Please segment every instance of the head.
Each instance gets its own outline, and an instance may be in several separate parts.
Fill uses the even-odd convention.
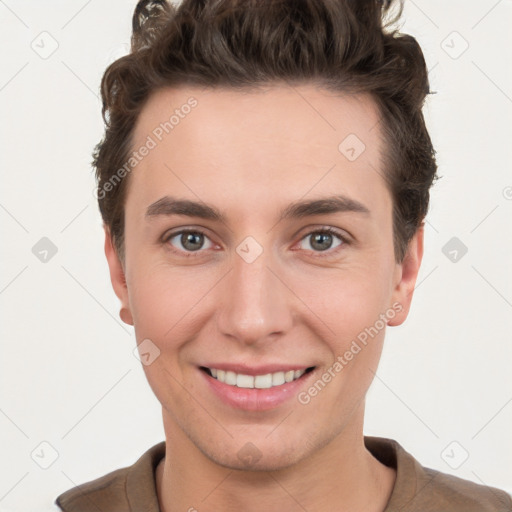
[[[103,113],[107,131],[94,152],[99,204],[105,227],[105,247],[114,289],[122,304],[122,320],[134,325],[138,345],[147,339],[157,357],[143,369],[164,410],[164,419],[212,461],[234,468],[245,464],[238,451],[250,441],[262,455],[255,469],[282,468],[304,459],[349,429],[362,429],[364,398],[378,365],[386,327],[402,323],[407,316],[423,251],[423,223],[436,170],[434,152],[421,111],[430,87],[422,51],[413,37],[385,29],[392,2],[333,0],[253,0],[183,1],[177,9],[164,2],[139,2],[134,15],[131,53],[108,66],[102,81]],[[234,408],[211,393],[205,368],[226,363],[251,368],[283,364],[311,368],[294,389],[295,398],[274,407]],[[269,428],[288,415],[288,419],[269,437]]]

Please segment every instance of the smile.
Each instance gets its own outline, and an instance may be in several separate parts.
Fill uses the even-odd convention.
[[[202,370],[207,372],[210,376],[223,383],[234,387],[264,389],[280,386],[298,379],[307,372],[311,371],[313,367],[301,370],[280,371],[261,375],[250,375],[213,368],[200,367]]]
[[[231,364],[211,364],[197,367],[201,380],[206,386],[207,397],[216,397],[231,408],[257,412],[268,411],[287,404],[294,404],[297,394],[315,377],[317,366],[307,367],[303,365],[268,364],[257,367],[243,364],[229,363]]]

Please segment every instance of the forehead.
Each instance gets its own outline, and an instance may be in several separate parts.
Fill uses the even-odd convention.
[[[268,196],[285,193],[296,199],[304,194],[349,187],[352,194],[368,195],[368,188],[380,193],[386,188],[381,175],[380,162],[381,147],[378,109],[369,95],[341,95],[310,85],[272,85],[257,90],[187,87],[161,89],[152,95],[142,110],[134,130],[131,149],[136,151],[145,146],[150,147],[131,174],[129,192],[136,188],[138,199],[146,205],[167,193],[198,198],[213,194],[228,201],[234,195],[254,200],[258,204],[268,203]]]
[[[285,85],[270,85],[255,89],[209,88],[190,87],[162,88],[151,95],[141,112],[134,131],[134,141],[136,145],[150,135],[162,146],[166,146],[170,134],[186,136],[191,134],[195,139],[203,137],[207,140],[222,138],[225,133],[231,134],[231,141],[249,146],[253,142],[245,136],[250,135],[274,141],[274,145],[287,149],[280,142],[285,139],[306,140],[314,144],[321,144],[339,150],[338,145],[348,135],[353,134],[366,144],[370,154],[378,147],[368,148],[368,143],[372,144],[378,133],[379,114],[375,103],[369,95],[333,93],[310,84],[293,86]],[[275,134],[279,136],[279,140],[274,139]],[[215,148],[207,148],[211,152]]]

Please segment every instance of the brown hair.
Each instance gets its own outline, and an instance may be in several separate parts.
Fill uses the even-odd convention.
[[[381,117],[380,126],[384,150],[382,156],[384,174],[393,197],[393,224],[395,255],[397,261],[402,261],[409,241],[421,225],[428,210],[429,190],[436,176],[435,154],[422,113],[423,103],[429,91],[428,73],[421,48],[412,36],[385,29],[401,17],[404,0],[399,0],[397,15],[385,22],[395,3],[390,0],[183,0],[177,8],[167,1],[143,0],[138,2],[133,17],[131,52],[108,66],[101,81],[105,135],[93,152],[93,164],[96,170],[99,209],[117,250],[123,260],[124,205],[129,174],[119,172],[129,159],[133,130],[139,115],[149,96],[159,88],[187,84],[211,87],[252,88],[274,82],[313,83],[332,91],[370,94],[377,104]]]

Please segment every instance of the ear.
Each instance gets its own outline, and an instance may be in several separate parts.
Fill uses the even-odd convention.
[[[122,321],[129,325],[133,325],[133,320],[129,304],[128,290],[125,277],[124,269],[117,252],[112,242],[110,231],[107,226],[104,226],[105,236],[105,241],[104,248],[109,268],[111,282],[115,293],[121,303],[120,317]]]
[[[388,321],[388,326],[396,326],[402,324],[408,316],[415,286],[423,255],[424,227],[423,222],[409,243],[403,261],[397,265],[397,270],[395,282],[395,286],[392,297],[392,304],[399,303],[401,306],[401,310],[397,312],[394,318]]]

